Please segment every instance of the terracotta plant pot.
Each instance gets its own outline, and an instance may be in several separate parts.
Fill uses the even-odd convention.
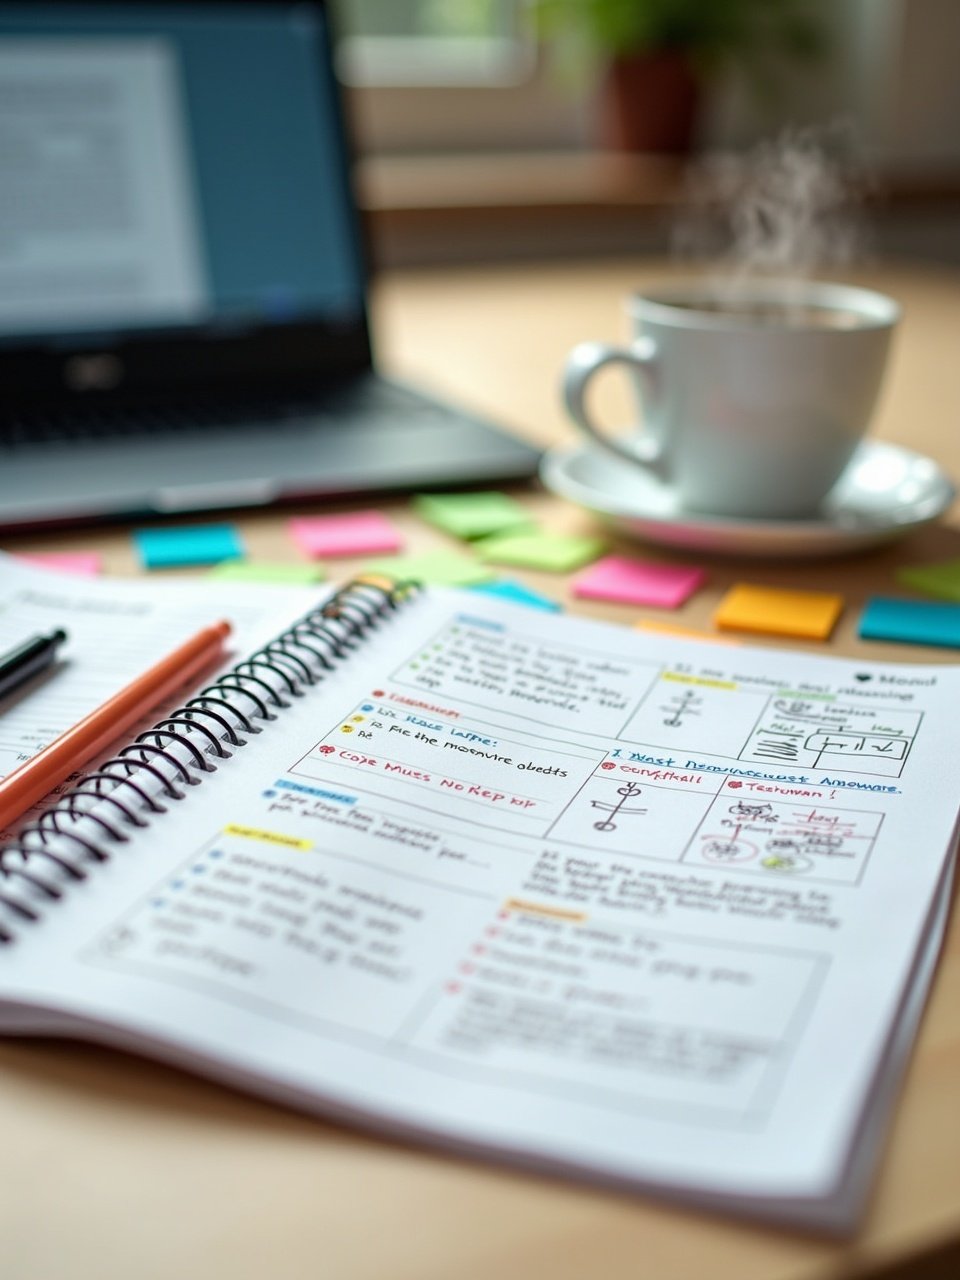
[[[601,144],[611,149],[640,152],[683,153],[691,150],[699,98],[699,82],[688,59],[682,52],[660,51],[619,57],[610,64],[603,87],[601,110]]]

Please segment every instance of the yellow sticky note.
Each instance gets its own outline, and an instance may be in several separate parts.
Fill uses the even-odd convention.
[[[838,594],[760,587],[741,583],[732,587],[722,599],[713,620],[718,628],[814,639],[828,638],[842,610],[843,598]]]

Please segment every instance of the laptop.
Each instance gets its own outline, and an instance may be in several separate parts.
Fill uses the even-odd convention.
[[[409,488],[450,486],[528,478],[537,466],[537,451],[494,425],[376,373],[368,329],[366,268],[337,85],[327,5],[317,0],[0,2],[0,528],[13,529],[117,518],[146,517]]]

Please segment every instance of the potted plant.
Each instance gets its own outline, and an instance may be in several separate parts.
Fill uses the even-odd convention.
[[[825,37],[809,0],[530,0],[534,29],[562,61],[594,66],[600,72],[602,141],[613,148],[637,151],[686,151],[691,145],[703,86],[708,79],[727,66],[739,69],[761,95],[769,95],[774,87],[778,59],[809,59],[822,51]]]

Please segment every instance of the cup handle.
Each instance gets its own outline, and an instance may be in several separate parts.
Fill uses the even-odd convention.
[[[624,364],[637,370],[651,395],[655,390],[656,347],[651,338],[641,337],[627,348],[594,341],[581,342],[571,351],[564,367],[562,388],[565,405],[570,415],[579,428],[605,448],[632,463],[641,465],[662,474],[662,446],[648,430],[628,444],[598,428],[587,412],[585,400],[588,385],[593,376],[603,368],[613,364]]]

